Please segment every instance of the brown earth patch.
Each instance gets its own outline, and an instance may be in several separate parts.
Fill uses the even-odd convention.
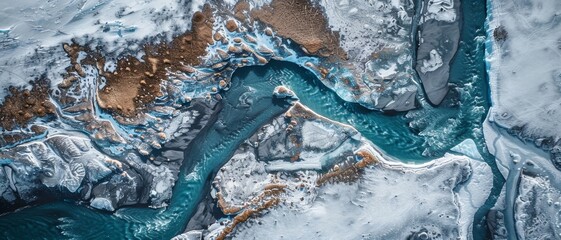
[[[216,238],[218,240],[222,240],[227,238],[229,234],[233,232],[236,226],[246,221],[252,217],[274,206],[278,205],[281,201],[279,195],[284,192],[286,185],[280,184],[271,183],[266,186],[263,192],[256,197],[250,200],[247,204],[246,208],[234,217],[231,223],[224,228]],[[238,211],[243,209],[239,208]]]
[[[355,163],[347,162],[349,161],[344,162],[340,165],[335,165],[330,171],[326,173],[321,175],[315,183],[319,186],[323,185],[328,182],[352,182],[358,179],[361,170],[371,165],[377,164],[379,161],[374,155],[369,152],[365,150],[360,150],[355,153],[361,160]]]
[[[3,147],[21,142],[45,133],[47,130],[46,128],[36,125],[32,125],[30,128],[31,131],[22,131],[7,133],[0,134],[0,147]]]
[[[162,80],[167,78],[167,73],[179,71],[184,72],[192,71],[192,66],[201,64],[200,57],[206,55],[206,49],[208,45],[213,43],[213,37],[212,28],[214,19],[212,15],[213,11],[207,3],[201,12],[197,12],[193,15],[191,31],[178,36],[171,41],[153,45],[146,44],[144,47],[145,53],[141,61],[132,56],[128,56],[121,59],[117,62],[117,66],[115,72],[106,72],[102,74],[106,79],[106,86],[98,92],[97,99],[100,106],[105,109],[110,110],[124,117],[133,117],[143,110],[158,97],[162,96],[160,89],[160,84]]]
[[[227,27],[228,31],[233,32],[237,30],[238,29],[238,25],[237,24],[234,20],[231,19],[226,22],[226,29]]]
[[[26,127],[29,122],[37,117],[42,117],[54,114],[55,112],[55,106],[49,101],[49,95],[50,81],[44,77],[31,82],[32,88],[31,90],[9,87],[9,95],[5,97],[4,102],[0,106],[0,128],[10,131],[17,127]]]
[[[347,53],[339,46],[339,34],[330,30],[325,16],[319,6],[314,5],[310,0],[273,0],[270,5],[257,9],[253,9],[250,14],[253,19],[260,21],[272,27],[276,32],[280,36],[291,39],[298,44],[310,54],[325,57],[336,56],[342,59],[347,59]]]
[[[250,4],[245,0],[239,0],[234,7],[233,11],[234,13],[234,17],[239,20],[243,22],[246,18],[246,14],[250,12]]]

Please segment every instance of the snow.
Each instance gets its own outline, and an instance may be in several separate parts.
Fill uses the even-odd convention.
[[[496,123],[506,128],[521,127],[523,135],[537,139],[551,137],[555,141],[561,137],[561,87],[559,83],[561,78],[561,25],[561,20],[558,16],[561,8],[561,1],[553,0],[536,1],[508,0],[492,0],[492,18],[489,22],[489,38],[491,42],[487,60],[490,66],[489,73],[492,99],[494,107],[492,113]],[[500,26],[504,27],[508,35],[504,42],[493,40],[493,30]]]
[[[378,76],[385,79],[386,78],[390,78],[396,74],[397,74],[397,64],[392,64],[387,68],[382,68],[377,70],[377,72]]]
[[[317,145],[313,151],[304,147],[297,161],[283,159],[283,154],[298,146],[288,144],[269,152],[267,157],[276,160],[267,162],[259,156],[263,151],[255,151],[254,146],[263,147],[265,142],[271,142],[265,136],[276,141],[283,141],[287,123],[282,121],[283,115],[261,128],[251,139],[257,138],[258,142],[249,141],[240,147],[230,161],[219,170],[213,184],[215,191],[219,192],[228,206],[246,208],[255,204],[255,200],[272,184],[284,186],[283,190],[278,196],[280,203],[236,226],[233,233],[229,235],[235,239],[263,239],[272,237],[286,239],[399,239],[430,237],[446,239],[470,239],[474,214],[485,202],[493,185],[491,168],[485,162],[464,156],[448,154],[441,158],[419,165],[407,164],[392,160],[383,154],[370,142],[362,137],[350,126],[337,123],[317,115],[304,119],[294,118],[301,126],[304,139],[309,135],[326,136],[352,134],[344,138],[331,137],[336,144],[328,144],[320,139],[312,138]],[[357,152],[368,152],[379,162],[357,171],[351,180],[319,180],[327,174],[324,169],[340,169],[357,162]],[[230,217],[221,219],[205,231],[205,239],[216,237],[225,227],[231,225],[234,214],[230,213]],[[457,148],[466,154],[475,155],[473,141],[466,141]],[[340,170],[329,170],[329,174]],[[307,114],[314,114],[306,108]],[[317,168],[318,159],[322,160]]]
[[[203,236],[202,233],[202,231],[198,231],[194,230],[195,231],[190,231],[179,235],[171,239],[174,240],[201,240]]]
[[[560,199],[561,173],[552,164],[547,154],[533,145],[525,142],[509,134],[496,123],[490,112],[483,126],[486,143],[489,148],[489,152],[496,157],[497,166],[506,180],[504,199],[504,224],[509,235],[516,234],[522,239],[534,239],[538,235],[558,234],[561,230],[557,223],[559,208],[554,203]]]
[[[558,187],[554,187],[550,181],[542,177],[536,177],[523,175],[520,182],[519,191],[515,206],[516,210],[515,218],[517,231],[519,239],[558,239],[561,235],[560,219],[561,197],[561,192]]]
[[[325,12],[330,26],[333,31],[339,31],[341,38],[341,47],[347,51],[351,56],[357,60],[362,60],[369,59],[370,54],[381,50],[384,48],[395,50],[398,56],[402,54],[406,55],[410,55],[409,48],[410,30],[413,11],[413,4],[408,1],[397,1],[379,0],[371,1],[355,0],[335,1],[321,0],[320,4],[325,8]],[[387,59],[391,61],[396,59]]]
[[[483,126],[485,139],[490,153],[496,157],[497,166],[506,180],[504,198],[504,227],[509,235],[515,235],[522,239],[534,239],[539,237],[558,238],[560,232],[558,220],[559,208],[555,203],[559,201],[560,183],[561,174],[552,163],[552,156],[541,149],[549,150],[557,145],[561,134],[561,107],[561,41],[561,20],[558,16],[561,2],[555,0],[533,1],[513,0],[492,0],[489,5],[487,55],[492,107]],[[505,129],[513,130],[508,133]]]
[[[471,177],[465,185],[461,187],[458,194],[459,198],[460,214],[461,216],[459,225],[461,230],[460,231],[460,236],[467,236],[467,239],[471,239],[473,225],[473,220],[472,216],[474,216],[477,210],[485,203],[491,192],[491,188],[493,185],[492,171],[489,165],[484,162],[482,158],[479,158],[479,161],[475,160],[470,162],[472,170],[472,174]]]
[[[434,71],[441,67],[443,64],[442,58],[441,56],[436,49],[432,49],[434,50],[431,50],[429,55],[429,59],[426,59],[422,60],[422,65],[420,68],[422,73],[424,73]]]
[[[302,127],[302,131],[303,143],[305,147],[315,148],[324,150],[336,147],[336,145],[341,144],[348,136],[340,132],[336,131],[336,129],[330,128],[326,126],[320,122],[312,121],[305,121]]]
[[[148,36],[152,36],[158,33],[163,34],[169,38],[175,33],[187,31],[190,27],[190,17],[195,11],[200,10],[204,1],[199,0],[187,5],[179,1],[172,0],[162,1],[124,0],[67,0],[39,1],[22,0],[24,1],[4,1],[0,2],[0,49],[0,90],[12,85],[21,86],[44,72],[46,64],[50,70],[48,74],[55,82],[60,81],[60,75],[68,65],[68,61],[59,45],[64,42],[69,42],[74,38],[79,41],[101,39],[102,46],[108,52],[118,52],[134,47],[130,40],[141,40]],[[4,98],[5,92],[1,90],[0,97]],[[39,60],[43,64],[36,64]]]
[[[367,94],[361,94],[359,102],[368,104],[365,105],[370,108],[389,109],[404,111],[415,107],[411,103],[417,90],[415,85],[412,54],[413,48],[411,43],[412,19],[414,12],[414,6],[412,1],[404,0],[375,0],[371,1],[355,0],[345,0],[339,1],[319,0],[320,5],[324,8],[326,17],[331,30],[340,34],[340,45],[350,57],[346,67],[352,77],[357,84],[367,86],[371,91]],[[350,101],[348,95],[357,95],[351,91],[345,94],[346,88],[337,84],[332,88],[344,99]],[[399,89],[406,92],[388,99],[388,93],[394,93]],[[345,75],[340,73],[341,77]]]
[[[91,201],[90,206],[97,209],[102,209],[108,211],[115,211],[115,210],[110,200],[106,198],[95,198]]]
[[[250,222],[242,224],[233,239],[261,239],[271,235],[287,239],[358,239],[363,238],[386,239],[404,239],[414,234],[434,236],[440,234],[443,239],[451,239],[461,236],[464,240],[471,233],[467,231],[473,220],[473,214],[484,202],[493,183],[482,178],[491,172],[489,168],[484,162],[476,162],[465,157],[450,155],[423,166],[414,166],[395,163],[388,165],[382,164],[367,169],[359,181],[351,184],[341,183],[329,184],[319,189],[314,201],[302,210],[293,210],[284,205],[273,209],[258,219],[259,225]],[[461,188],[458,193],[454,193],[454,186],[460,186],[464,178],[469,178],[470,171],[474,172],[466,187]],[[477,166],[470,168],[470,163]]]
[[[432,19],[439,21],[452,22],[456,21],[456,13],[454,7],[454,0],[431,0],[429,1],[424,1],[428,3],[426,7],[427,7],[427,12],[425,15],[425,20]]]

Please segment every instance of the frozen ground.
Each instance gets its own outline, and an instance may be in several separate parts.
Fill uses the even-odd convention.
[[[539,149],[512,136],[492,122],[486,121],[484,125],[484,132],[489,152],[496,157],[497,164],[506,181],[504,188],[490,219],[491,232],[500,237],[511,236],[516,236],[520,239],[535,239],[544,236],[548,236],[544,239],[554,239],[560,237],[559,216],[561,203],[560,186],[561,173],[552,165],[545,153]]]
[[[273,231],[288,232],[287,228],[301,227],[305,238],[318,237],[342,233],[341,226],[350,225],[372,236],[392,238],[409,236],[450,238],[457,237],[469,238],[473,214],[483,203],[490,190],[490,170],[486,164],[466,157],[451,155],[424,165],[408,165],[388,160],[351,127],[333,122],[301,109],[290,116],[281,117],[247,142],[232,159],[230,169],[221,173],[220,178],[229,180],[216,183],[224,201],[232,208],[230,216],[244,216],[238,211],[270,212],[257,220],[252,219],[236,226],[234,236],[244,238],[245,234],[266,234],[255,222],[269,225]],[[80,100],[63,106],[55,93],[52,100],[57,104],[57,122],[49,124],[50,129],[64,128],[47,133],[45,139],[34,139],[11,150],[10,155],[1,158],[4,199],[9,202],[15,200],[14,192],[33,202],[35,194],[30,194],[32,189],[57,188],[64,192],[79,195],[94,208],[113,210],[124,205],[148,203],[156,207],[163,206],[168,199],[186,146],[205,122],[210,106],[189,110],[182,108],[185,103],[196,106],[196,101],[203,98],[210,99],[220,90],[228,90],[229,75],[238,67],[266,63],[271,59],[291,60],[321,76],[320,59],[303,55],[289,48],[289,41],[260,30],[252,30],[235,21],[239,28],[230,32],[224,24],[231,17],[217,16],[213,31],[218,40],[208,47],[203,66],[186,66],[186,72],[171,72],[161,86],[166,92],[142,118],[126,123],[102,110],[96,102],[96,94],[104,83],[94,66],[80,63],[79,67],[86,71],[71,88],[70,96]],[[189,28],[190,16],[202,6],[200,1],[174,1],[169,4],[155,2],[114,0],[110,1],[52,1],[38,4],[28,1],[0,4],[3,14],[12,16],[0,20],[0,87],[23,84],[44,71],[53,81],[53,91],[62,80],[60,75],[70,63],[60,44],[74,39],[79,43],[103,46],[102,52],[113,57],[129,54],[142,57],[141,40],[165,32],[170,34],[184,31]],[[408,1],[343,2],[322,2],[334,30],[342,31],[346,37],[342,45],[351,55],[355,70],[378,82],[368,87],[383,93],[371,97],[379,108],[406,110],[412,108],[418,88],[412,79],[411,39],[412,3]],[[83,132],[84,147],[66,157],[65,149],[75,149],[48,145],[56,133],[76,130]],[[124,154],[130,151],[147,156],[154,149],[160,149],[162,157],[143,162],[134,154]],[[431,70],[445,64],[433,53],[424,70]],[[230,218],[208,230],[212,236],[232,225]],[[467,143],[455,150],[476,157],[472,144]],[[49,156],[39,158],[32,148],[45,145]],[[429,15],[447,22],[454,17],[447,11],[443,16]],[[101,69],[116,70],[110,58]],[[348,27],[358,22],[364,27],[358,32]],[[334,73],[346,78],[348,68]],[[338,215],[347,211],[353,213],[335,221]],[[306,231],[307,226],[318,228],[318,233]],[[289,221],[275,225],[275,218]],[[98,168],[89,170],[88,164],[97,164]],[[87,179],[103,172],[104,177]],[[377,34],[380,38],[371,39],[370,33]],[[107,158],[105,154],[115,155],[115,160]],[[61,166],[54,173],[51,165]],[[92,158],[88,153],[100,153]],[[344,90],[334,87],[340,94]]]
[[[350,126],[339,124],[320,117],[304,108],[299,118],[292,110],[263,127],[245,144],[240,147],[230,161],[224,165],[215,178],[213,195],[217,200],[222,211],[229,217],[220,219],[203,232],[206,239],[220,239],[226,235],[236,239],[351,239],[371,238],[376,239],[404,239],[408,238],[431,239],[471,239],[471,228],[474,214],[488,197],[492,186],[491,169],[486,163],[464,156],[448,154],[444,157],[421,165],[409,165],[394,161],[383,155]],[[455,149],[458,153],[478,156],[472,142],[467,141]],[[303,150],[296,160],[286,153],[293,153],[298,149]],[[301,144],[290,141],[301,133],[303,137]],[[362,166],[369,155],[376,160]],[[316,154],[312,157],[305,151],[312,151]]]
[[[490,2],[491,10],[489,25],[490,42],[488,46],[488,60],[490,67],[489,73],[493,106],[491,110],[491,116],[496,124],[512,130],[524,138],[534,142],[543,149],[552,153],[551,157],[556,162],[560,162],[559,150],[561,131],[561,69],[561,19],[558,15],[561,8],[561,2],[554,0],[537,1],[515,0],[495,0]]]
[[[0,18],[0,79],[2,79],[0,97],[5,93],[4,88],[10,85],[23,85],[44,71],[47,66],[51,69],[50,75],[55,82],[68,63],[60,45],[64,42],[70,42],[71,38],[86,39],[103,39],[103,47],[109,52],[115,52],[115,56],[125,50],[129,51],[141,46],[131,42],[156,34],[172,34],[190,29],[190,19],[194,11],[200,10],[204,1],[169,1],[165,5],[157,1],[94,0],[69,0],[37,1],[25,0],[23,1],[1,1],[0,8],[2,18]]]
[[[488,217],[492,233],[499,239],[513,238],[524,239],[558,239],[561,235],[559,224],[561,174],[558,169],[560,160],[559,151],[561,131],[559,120],[561,116],[561,87],[560,83],[561,69],[561,20],[558,16],[561,8],[561,2],[553,0],[546,1],[494,0],[489,3],[490,10],[488,20],[489,27],[487,49],[492,106],[484,124],[484,134],[489,152],[495,156],[499,169],[506,180],[504,188],[495,208],[491,211]]]
[[[341,46],[349,56],[349,69],[358,83],[366,85],[370,89],[370,93],[362,97],[362,102],[374,101],[373,105],[381,109],[408,110],[414,108],[415,97],[418,89],[413,76],[412,57],[413,51],[411,34],[413,24],[414,6],[411,1],[368,1],[358,0],[330,1],[320,0],[320,4],[325,8],[325,13],[332,30],[338,32],[341,36]]]

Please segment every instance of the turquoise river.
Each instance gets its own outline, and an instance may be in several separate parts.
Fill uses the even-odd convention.
[[[316,112],[334,120],[352,125],[363,135],[392,157],[407,162],[424,162],[441,156],[452,147],[468,138],[474,139],[487,162],[492,166],[495,176],[500,176],[493,159],[485,149],[481,126],[489,105],[487,80],[484,57],[486,5],[484,0],[466,1],[462,4],[463,22],[460,46],[452,64],[450,82],[456,86],[439,108],[431,106],[420,99],[420,109],[404,114],[391,114],[368,110],[356,104],[342,101],[334,92],[322,85],[312,73],[292,63],[273,61],[264,66],[247,67],[239,69],[233,74],[231,89],[223,93],[222,108],[213,121],[221,123],[209,125],[193,141],[186,152],[184,162],[169,205],[164,209],[153,209],[142,207],[123,208],[113,213],[102,212],[71,201],[61,201],[33,206],[0,216],[0,227],[6,239],[20,239],[23,235],[27,239],[56,239],[75,238],[98,239],[168,239],[182,232],[198,204],[207,193],[209,181],[220,166],[228,160],[239,145],[272,118],[284,112],[289,107],[287,103],[271,98],[275,86],[286,85],[297,94],[301,102]],[[486,212],[494,203],[504,180],[500,177],[496,177],[492,196],[476,215],[474,227],[474,239],[486,239],[487,235],[484,218]],[[253,102],[249,107],[241,106],[240,101]],[[250,100],[242,97],[250,95]]]

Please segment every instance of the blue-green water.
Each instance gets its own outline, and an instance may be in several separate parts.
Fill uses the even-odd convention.
[[[185,155],[185,159],[169,205],[166,209],[132,208],[124,208],[119,210],[114,214],[104,213],[84,206],[63,202],[51,203],[23,209],[14,213],[5,215],[0,218],[0,228],[4,237],[10,239],[19,239],[23,236],[28,239],[39,239],[43,238],[54,239],[66,237],[70,238],[77,237],[91,239],[105,238],[118,239],[168,239],[180,233],[186,225],[201,197],[205,195],[204,188],[207,181],[222,164],[229,159],[239,145],[273,117],[285,112],[289,105],[285,102],[273,99],[272,94],[274,87],[281,84],[278,78],[267,78],[264,74],[271,74],[267,71],[240,71],[232,82],[231,89],[224,94],[223,106],[215,120],[221,124],[215,124],[204,130],[194,139]]]
[[[451,81],[457,85],[458,95],[451,95],[444,106],[436,108],[423,104],[421,109],[407,115],[401,114],[390,115],[368,110],[356,104],[344,102],[333,92],[321,84],[313,74],[291,63],[273,61],[266,66],[241,68],[234,73],[230,90],[224,93],[223,107],[216,120],[220,122],[203,131],[193,142],[185,156],[185,163],[174,189],[174,194],[167,209],[123,208],[113,214],[101,212],[70,202],[55,202],[27,208],[0,217],[0,226],[6,239],[19,239],[23,236],[29,239],[77,237],[86,238],[97,238],[168,239],[182,231],[205,192],[205,185],[215,172],[231,155],[240,144],[271,118],[283,112],[286,107],[282,102],[273,102],[271,95],[274,87],[281,84],[287,85],[296,92],[302,103],[318,113],[334,120],[350,124],[356,128],[367,138],[393,157],[405,161],[423,162],[440,156],[451,147],[467,138],[473,138],[496,173],[493,158],[485,151],[480,127],[488,107],[483,45],[485,12],[484,0],[463,4],[464,22],[460,48],[452,66]],[[476,217],[475,233],[477,238],[485,238],[485,227],[481,224],[485,212],[483,208]],[[496,179],[493,194],[497,194],[503,179]],[[252,103],[250,108],[240,105],[240,101]],[[495,201],[492,197],[486,204],[487,209]]]

